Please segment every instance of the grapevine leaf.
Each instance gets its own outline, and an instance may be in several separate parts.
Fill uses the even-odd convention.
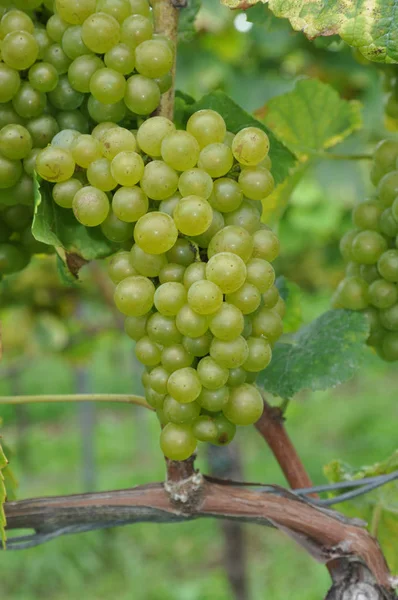
[[[365,316],[360,313],[344,310],[330,310],[308,325],[302,328],[286,342],[277,343],[274,348],[272,361],[269,367],[260,374],[258,381],[266,391],[288,400],[302,389],[321,390],[335,386],[349,379],[359,367],[368,350],[365,342],[369,334],[369,327]]]
[[[5,548],[6,542],[6,532],[5,534],[6,520],[4,506],[6,499],[6,491],[3,472],[8,465],[8,461],[0,443],[0,541],[2,544],[3,548]]]
[[[265,3],[269,0],[221,0],[222,3],[228,7],[232,9],[241,9],[245,10],[250,8],[259,3]]]
[[[394,481],[367,494],[339,504],[339,510],[348,515],[361,518],[369,524],[369,529],[378,539],[392,571],[398,572],[398,482]],[[324,467],[324,473],[328,480],[333,483],[355,480],[392,473],[398,469],[398,449],[388,459],[370,466],[355,468],[338,460],[333,461]],[[345,491],[341,489],[329,495],[332,497]]]
[[[313,79],[297,81],[294,91],[272,98],[265,107],[263,121],[286,146],[301,159],[306,158],[312,154],[333,146],[340,142],[355,130],[361,128],[361,121],[360,104],[355,101],[346,101],[329,85]]]
[[[87,228],[79,223],[75,218],[71,210],[61,208],[53,202],[49,187],[44,181],[40,182],[36,178],[35,183],[35,209],[32,227],[32,234],[39,241],[66,251],[65,259],[70,271],[76,276],[78,268],[76,264],[79,260],[88,261],[109,256],[116,249],[103,235],[99,227]],[[70,261],[74,261],[76,268],[71,267]]]
[[[293,282],[288,280],[283,276],[279,276],[276,281],[275,284],[279,291],[280,295],[285,302],[286,312],[283,320],[284,326],[284,333],[296,332],[303,323],[301,300],[301,291],[299,286]]]
[[[272,173],[275,179],[276,183],[280,183],[288,176],[290,168],[296,163],[294,157],[288,148],[276,138],[274,134],[262,123],[245,111],[223,92],[217,91],[208,94],[203,97],[193,105],[189,106],[189,114],[201,109],[213,109],[223,116],[229,131],[236,133],[243,128],[250,126],[258,127],[265,131],[270,139],[270,157],[272,161]]]
[[[337,34],[348,44],[358,49],[369,60],[381,63],[396,63],[398,59],[397,1],[375,0],[370,3],[363,0],[269,0],[268,5],[277,17],[288,18],[294,30],[304,32],[307,37],[312,38]],[[240,4],[234,0],[222,0],[228,4]]]
[[[262,217],[262,221],[271,225],[279,221],[287,207],[290,198],[294,190],[301,180],[311,163],[310,161],[305,161],[307,162],[298,163],[295,168],[291,170],[290,175],[283,182],[276,186],[272,193],[262,201],[263,208]]]
[[[188,0],[188,3],[186,7],[180,9],[178,31],[178,35],[179,41],[189,42],[194,36],[196,32],[195,27],[195,23],[197,15],[201,7],[201,0]]]

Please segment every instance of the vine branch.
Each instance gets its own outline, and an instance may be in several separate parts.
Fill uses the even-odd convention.
[[[153,409],[142,396],[126,394],[62,394],[56,395],[30,395],[8,396],[0,396],[0,404],[16,405],[40,403],[44,402],[51,403],[57,403],[62,402],[66,403],[77,402],[103,402],[124,403],[138,405],[153,411]]]

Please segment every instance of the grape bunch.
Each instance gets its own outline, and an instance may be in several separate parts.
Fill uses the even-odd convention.
[[[353,210],[352,217],[354,228],[343,236],[340,245],[341,253],[346,263],[346,276],[337,288],[334,298],[334,307],[365,312],[368,318],[371,330],[367,343],[374,348],[385,361],[398,361],[398,355],[398,161],[398,140],[384,140],[376,147],[371,174],[372,183],[376,186],[375,192],[371,198],[357,205]]]

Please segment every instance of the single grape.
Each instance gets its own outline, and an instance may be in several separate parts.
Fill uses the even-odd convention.
[[[382,346],[383,358],[388,361],[398,361],[398,337],[397,333],[389,332],[384,337],[382,342]]]
[[[167,74],[172,69],[174,58],[174,52],[161,40],[152,39],[141,42],[135,49],[136,69],[140,74],[153,79],[161,77]]]
[[[249,351],[248,357],[243,365],[244,369],[250,372],[260,372],[268,366],[272,357],[272,352],[270,344],[262,338],[258,337],[249,337],[247,340]]]
[[[339,285],[336,291],[336,299],[339,304],[342,307],[352,310],[362,310],[368,306],[368,285],[362,278],[353,276],[355,277],[346,277]]]
[[[34,33],[34,25],[32,20],[29,15],[19,10],[10,10],[5,13],[1,19],[0,28],[0,36],[2,39],[9,33],[13,31],[26,31],[30,33]]]
[[[24,248],[20,244],[14,243],[0,243],[0,276],[6,275],[18,272],[25,268],[29,262],[30,257]]]
[[[43,112],[46,106],[46,95],[43,93],[36,90],[28,83],[22,83],[19,89],[14,96],[12,103],[14,109],[21,118],[28,119],[40,116]]]
[[[82,25],[82,39],[85,45],[93,52],[99,54],[104,54],[110,50],[120,41],[121,33],[120,26],[117,20],[112,16],[103,12],[98,12],[87,17]]]
[[[20,204],[16,204],[5,209],[1,214],[3,220],[6,226],[8,226],[11,230],[16,231],[20,231],[24,230],[27,226],[31,224],[32,218],[32,211],[27,207]]]
[[[229,172],[233,165],[233,156],[230,148],[222,143],[213,143],[206,146],[201,150],[198,161],[198,167],[208,173],[213,178],[223,177],[225,175]]]
[[[182,282],[185,270],[185,268],[183,265],[172,263],[167,263],[162,269],[159,275],[159,283],[174,282]]]
[[[96,10],[96,0],[55,0],[55,8],[60,17],[66,22],[72,24],[80,24]]]
[[[159,104],[161,95],[158,84],[153,80],[143,76],[144,75],[133,75],[127,80],[124,101],[127,107],[134,113],[141,115],[147,115],[153,112]]]
[[[0,189],[9,188],[13,186],[17,183],[21,176],[23,171],[21,162],[15,160],[13,161],[5,157],[0,155]]]
[[[212,256],[208,262],[206,268],[206,278],[211,282],[218,285],[223,294],[230,294],[237,291],[244,283],[246,276],[246,267],[242,259],[237,255],[230,252],[220,252]]]
[[[150,386],[158,393],[163,394],[167,394],[167,383],[170,373],[162,366],[160,365],[153,368],[149,374],[148,381]]]
[[[134,15],[143,15],[141,16],[149,17],[151,13],[150,14],[150,9],[149,5],[148,0],[129,0],[131,9],[131,13]]]
[[[225,341],[215,338],[212,340],[210,348],[210,356],[220,365],[229,369],[237,368],[244,364],[248,357],[248,346],[246,340],[241,336],[239,336],[233,340]]]
[[[387,308],[395,304],[398,298],[398,291],[396,285],[393,283],[384,279],[377,279],[370,284],[368,289],[369,299],[369,303],[378,308],[382,309]]]
[[[59,80],[59,76],[57,71],[55,67],[49,63],[41,62],[39,63],[35,63],[30,69],[28,74],[29,82],[34,89],[40,92],[49,92],[54,90],[57,86]],[[1,78],[1,71],[0,76]]]
[[[398,302],[392,306],[386,309],[380,310],[379,314],[380,316],[381,325],[390,331],[398,331]]]
[[[279,299],[279,293],[278,288],[274,285],[267,290],[267,291],[262,294],[262,305],[266,308],[270,309],[275,307]]]
[[[260,221],[260,215],[256,207],[249,203],[248,201],[244,200],[236,210],[226,213],[225,216],[225,226],[237,226],[245,229],[251,234],[259,229]]]
[[[194,338],[186,336],[183,339],[183,345],[186,350],[193,356],[201,358],[205,356],[209,353],[211,344],[212,336],[209,331],[205,333],[205,334],[199,337],[194,337]]]
[[[196,244],[202,248],[208,248],[211,241],[216,234],[223,229],[225,224],[223,216],[220,212],[213,210],[213,216],[212,221],[208,229],[202,234],[198,236],[194,236],[193,240]]]
[[[113,195],[112,207],[114,212],[118,218],[129,223],[138,221],[138,219],[147,213],[148,207],[148,199],[144,192],[139,187],[136,186],[132,187],[121,187]]]
[[[176,316],[182,308],[186,305],[187,293],[184,285],[178,282],[167,282],[159,286],[155,292],[154,301],[155,306],[160,313],[167,316]],[[178,322],[176,322],[177,328],[183,335],[187,335],[178,327]]]
[[[162,418],[161,419],[162,424],[167,424],[167,420],[164,415],[163,408],[165,398],[165,394],[159,394],[149,387],[145,387],[145,398],[150,406],[152,406],[156,411],[158,418]]]
[[[153,24],[151,20],[142,14],[133,14],[125,19],[121,26],[121,33],[120,40],[131,48],[134,49],[143,42],[152,38],[153,32]]]
[[[166,252],[173,246],[177,239],[178,233],[173,220],[169,215],[159,212],[149,212],[138,220],[135,227],[134,236],[135,242],[146,252],[150,254],[162,254]]]
[[[87,170],[87,178],[90,184],[95,187],[104,192],[108,192],[112,190],[117,187],[117,183],[112,174],[111,169],[111,163],[105,158],[101,158],[92,162],[89,166]]]
[[[224,341],[230,341],[241,335],[244,327],[244,318],[242,313],[236,306],[224,302],[216,313],[209,318],[209,327],[211,332],[215,337]]]
[[[182,341],[182,336],[176,326],[175,318],[173,317],[163,315],[156,311],[148,320],[147,327],[148,336],[154,341],[164,346],[181,343]]]
[[[107,104],[101,103],[92,96],[90,96],[88,100],[87,107],[89,115],[95,122],[99,123],[112,121],[116,123],[122,122],[126,115],[127,109],[123,101],[115,102],[117,103]]]
[[[372,230],[379,231],[379,221],[382,211],[382,209],[376,202],[368,201],[359,204],[354,207],[352,214],[352,218],[354,226],[360,229],[365,230]]]
[[[183,265],[184,266],[188,266],[193,263],[196,257],[196,249],[192,243],[188,239],[184,238],[178,238],[173,246],[167,253],[167,257],[169,262]]]
[[[45,50],[43,57],[44,61],[52,65],[56,70],[59,76],[60,75],[68,73],[69,68],[72,63],[71,59],[66,55],[62,48],[60,44],[54,43]]]
[[[255,200],[262,200],[271,194],[275,186],[274,178],[273,177],[269,170],[263,167],[258,166],[256,167],[249,167],[242,170],[239,176],[239,184],[245,196],[250,199]]]
[[[83,186],[81,182],[74,178],[72,178],[65,181],[55,184],[52,191],[52,195],[55,203],[64,208],[72,208],[73,200],[75,195]]]
[[[196,168],[195,168],[184,171],[179,178],[178,187],[183,197],[192,196],[190,195],[199,196],[205,200],[209,199],[213,189],[213,181],[209,174],[203,170]]]
[[[79,222],[88,227],[93,227],[103,223],[108,215],[110,209],[109,202],[107,195],[101,190],[91,186],[86,186],[77,191],[73,199],[72,206],[75,217]]]
[[[245,369],[242,367],[239,367],[235,368],[229,369],[229,376],[227,381],[227,385],[230,387],[235,387],[240,385],[246,382],[247,373]]]
[[[261,302],[261,295],[257,287],[250,283],[245,282],[239,289],[227,295],[226,300],[230,303],[234,305],[245,315],[253,313],[259,306]]]
[[[48,20],[46,26],[46,30],[49,37],[52,41],[59,43],[61,42],[63,35],[70,25],[64,20],[63,20],[59,14],[52,14]]]
[[[201,280],[203,281],[197,281],[191,285],[188,291],[188,303],[193,310],[199,314],[204,315],[208,315],[217,311],[221,305],[223,300],[223,295],[221,290],[217,284],[211,281]]]
[[[38,57],[39,49],[38,43],[32,34],[27,31],[21,30],[13,31],[7,34],[2,41],[1,51],[3,62],[12,69],[21,70],[27,69],[33,65]]]
[[[122,243],[126,242],[131,239],[133,235],[134,227],[132,224],[122,221],[110,210],[107,217],[101,224],[101,229],[106,238],[115,243]]]
[[[159,201],[168,198],[176,192],[178,184],[178,176],[175,170],[161,160],[155,160],[145,165],[144,174],[140,183],[141,187],[149,198]]]
[[[207,316],[196,313],[188,304],[184,304],[179,310],[176,316],[176,326],[182,335],[194,338],[203,336],[208,331],[208,321]]]
[[[187,423],[192,423],[196,420],[200,413],[200,405],[196,402],[192,402],[185,404],[178,402],[173,398],[169,394],[165,399],[163,407],[164,413],[169,422],[174,423],[182,424]]]
[[[112,104],[121,101],[124,97],[126,86],[126,80],[122,74],[110,68],[103,68],[95,71],[90,80],[90,93],[100,102],[106,104]]]
[[[116,287],[114,299],[117,307],[119,311],[128,316],[133,316],[137,317],[145,315],[152,307],[155,290],[155,286],[148,278],[141,276],[131,276],[122,280]]]
[[[390,249],[383,253],[380,257],[377,264],[378,271],[383,278],[390,282],[398,283],[398,250],[394,249]]]
[[[19,89],[21,84],[20,77],[18,71],[14,69],[3,63],[0,63],[0,103],[5,103],[11,101]]]
[[[28,130],[23,126],[16,124],[11,124],[4,127],[0,130],[0,142],[1,152],[3,156],[9,159],[14,160],[22,159],[27,157],[32,149],[32,139]]]
[[[68,78],[70,83],[75,90],[79,92],[86,93],[90,92],[90,82],[92,77],[96,71],[103,68],[104,64],[99,57],[92,55],[85,55],[77,58],[71,63],[68,69]]]
[[[213,143],[219,143],[223,142],[226,134],[226,126],[223,118],[215,111],[209,109],[206,109],[195,112],[189,119],[187,125],[187,131],[196,138],[201,148]]]
[[[392,205],[395,199],[398,195],[398,169],[390,172],[383,176],[379,183],[377,187],[378,196],[380,204],[385,208],[387,208]]]
[[[178,402],[185,404],[195,401],[198,397],[202,389],[202,387],[196,370],[190,367],[184,367],[186,368],[179,369],[170,374],[167,384],[168,393]]]
[[[96,10],[109,14],[115,18],[121,24],[125,19],[131,15],[131,8],[129,0],[97,0]]]
[[[204,199],[198,196],[191,195],[181,199],[177,205],[173,213],[174,222],[181,233],[191,236],[199,235],[205,232],[212,222],[212,209],[209,203]]]
[[[148,277],[158,277],[163,267],[167,262],[166,256],[163,254],[149,254],[145,252],[136,244],[131,248],[131,261],[133,266],[139,273]]]
[[[283,323],[279,314],[273,309],[262,308],[253,316],[252,327],[252,332],[254,337],[261,337],[267,340],[271,344],[275,343],[283,333]]]
[[[351,251],[354,261],[364,264],[375,264],[383,253],[387,250],[387,243],[384,237],[376,231],[368,230],[360,231],[355,237],[352,242],[352,246]]]
[[[34,29],[33,35],[38,45],[39,50],[38,55],[38,60],[42,60],[46,51],[51,45],[52,41],[47,32],[45,28],[43,27],[36,26],[35,31]]]
[[[213,208],[221,212],[226,213],[236,210],[241,204],[243,200],[243,193],[238,183],[232,179],[226,177],[218,179],[214,182],[213,192],[210,197],[209,201]]]
[[[136,275],[137,273],[133,266],[131,262],[131,257],[129,251],[120,251],[110,257],[107,264],[109,276],[115,285],[127,277],[132,275]],[[56,185],[62,185],[61,183]]]
[[[161,449],[165,456],[171,460],[185,460],[194,453],[196,446],[196,440],[193,434],[192,429],[189,425],[185,425],[170,423],[168,423],[163,429],[161,433],[160,442]]]
[[[373,159],[375,164],[382,170],[383,174],[394,170],[398,156],[398,145],[397,141],[388,139],[380,142],[376,147],[373,154]]]
[[[90,51],[84,43],[82,37],[82,30],[81,26],[77,25],[76,26],[68,28],[63,35],[61,43],[63,50],[70,60],[74,60],[80,56],[86,55],[90,54]]]
[[[202,280],[206,278],[206,264],[202,262],[194,262],[187,267],[184,274],[183,281],[184,286],[188,290],[194,282]]]
[[[137,358],[140,362],[146,366],[155,366],[160,363],[161,353],[161,349],[159,345],[153,341],[147,336],[144,336],[137,341],[135,347],[135,354]]]
[[[166,347],[162,350],[161,362],[163,367],[170,373],[182,368],[189,367],[192,363],[195,357],[187,351],[182,344],[173,344],[173,345]]]
[[[350,230],[344,234],[340,241],[339,249],[344,261],[348,262],[353,260],[352,253],[352,244],[358,232],[357,230]]]
[[[194,167],[198,161],[200,149],[199,145],[195,138],[187,132],[179,130],[170,133],[165,136],[161,144],[161,154],[164,161],[174,169],[178,171],[185,171]]]
[[[136,341],[140,340],[140,339],[146,335],[146,331],[147,315],[143,315],[138,317],[130,316],[125,319],[125,326],[124,324],[125,331],[130,338]],[[119,282],[114,281],[118,284]],[[125,277],[122,278],[125,279]]]
[[[267,156],[269,149],[269,140],[267,134],[257,127],[247,127],[237,133],[232,143],[232,152],[237,161],[246,166],[253,166],[257,165]]]
[[[382,213],[380,217],[379,224],[379,228],[381,233],[387,236],[391,237],[395,237],[398,233],[398,223],[394,216],[392,212],[392,208],[386,208]]]
[[[109,128],[101,135],[100,143],[103,154],[107,159],[111,160],[117,156],[121,152],[133,152],[137,150],[137,144],[133,133],[127,129],[116,126],[115,127]]]
[[[119,43],[109,50],[104,56],[104,60],[105,64],[108,68],[125,75],[131,74],[134,70],[135,64],[135,56],[134,52],[130,47],[123,43]]]
[[[67,151],[56,147],[50,146],[40,151],[41,152],[37,155],[36,164],[36,169],[38,174],[45,180],[56,183],[68,180],[72,177],[75,169],[75,163],[70,153]]]
[[[260,418],[263,412],[264,404],[260,393],[253,385],[247,384],[241,384],[243,385],[231,389],[228,403],[222,411],[228,420],[237,425],[242,425],[244,426],[253,424]]]
[[[170,72],[163,76],[164,77],[156,78],[154,81],[157,83],[160,90],[161,94],[163,94],[169,90],[170,90],[173,84],[173,77],[171,72]]]
[[[276,259],[279,254],[280,247],[280,243],[277,237],[271,230],[265,229],[261,229],[253,233],[253,244],[254,242],[252,258],[261,258],[270,262]]]
[[[142,151],[152,157],[161,157],[161,145],[163,140],[167,135],[175,130],[175,125],[168,118],[158,116],[147,119],[139,128],[137,134],[137,141]]]
[[[214,359],[209,356],[206,356],[200,360],[197,366],[197,373],[202,385],[209,390],[215,390],[225,386],[229,377],[229,370],[226,368],[218,364]]]
[[[266,260],[258,258],[253,258],[247,262],[246,266],[247,272],[247,276],[246,281],[256,286],[259,291],[263,293],[270,289],[273,285],[275,281],[275,272],[271,264]]]
[[[216,440],[213,442],[215,445],[222,446],[229,444],[233,439],[235,435],[236,431],[236,425],[230,421],[222,414],[215,416],[214,422],[217,428],[217,433]]]
[[[253,237],[243,228],[234,226],[227,226],[215,234],[208,247],[208,257],[211,258],[219,253],[232,253],[240,257],[245,263],[251,258],[254,247]]]
[[[80,107],[84,99],[84,95],[81,93],[76,91],[71,85],[68,79],[67,75],[61,75],[55,89],[48,93],[48,98],[53,106],[59,109],[74,110]]]
[[[228,402],[230,392],[228,387],[223,386],[216,389],[209,389],[203,388],[198,398],[197,399],[197,403],[205,410],[211,412],[219,412],[225,407]]]
[[[211,416],[205,415],[201,415],[193,422],[192,426],[192,430],[194,435],[197,440],[204,442],[215,442],[217,435],[218,430],[215,421]]]
[[[144,163],[139,153],[123,151],[116,155],[111,162],[111,173],[113,177],[118,184],[124,186],[133,186],[137,184],[141,178],[144,172]]]

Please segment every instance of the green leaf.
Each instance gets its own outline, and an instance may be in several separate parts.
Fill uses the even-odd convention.
[[[197,15],[201,7],[201,0],[188,0],[188,3],[186,7],[180,9],[178,29],[178,35],[179,41],[189,42],[194,36],[196,34],[195,23]]]
[[[5,487],[3,471],[8,466],[8,461],[0,443],[0,540],[4,549],[6,545],[6,534],[5,530],[6,524],[6,519],[5,515],[4,506],[7,496]]]
[[[284,333],[296,332],[302,324],[303,320],[301,301],[301,290],[299,286],[293,282],[288,280],[283,276],[279,276],[276,281],[275,284],[279,291],[280,295],[285,302],[286,312],[283,319],[284,327]]]
[[[338,505],[339,510],[348,515],[359,517],[368,523],[369,529],[378,539],[392,571],[397,573],[398,567],[398,482],[394,481],[364,495]],[[392,473],[398,469],[398,449],[388,459],[373,465],[356,468],[346,464],[339,460],[335,460],[324,466],[324,474],[331,483],[350,481]],[[328,497],[333,497],[345,491],[345,489],[330,493]]]
[[[369,327],[365,316],[360,313],[344,310],[330,310],[292,336],[287,343],[281,342],[276,344],[273,351],[273,358],[270,366],[261,373],[257,381],[267,391],[288,400],[302,389],[321,390],[333,387],[349,379],[359,367],[368,350],[365,342],[369,334]]]
[[[84,262],[109,256],[116,248],[104,237],[99,227],[87,228],[79,223],[75,218],[71,210],[61,208],[53,202],[49,185],[45,182],[35,179],[35,209],[32,227],[32,234],[39,241],[64,250],[66,254],[66,261],[71,272],[76,274]]]
[[[288,176],[290,168],[295,164],[295,160],[292,154],[275,136],[265,125],[245,111],[223,92],[218,91],[207,94],[193,105],[189,106],[189,114],[205,108],[213,109],[223,116],[229,131],[236,133],[243,128],[250,126],[258,127],[265,131],[270,139],[270,157],[272,161],[272,173],[275,179],[276,183],[280,183]]]
[[[222,4],[232,9],[248,9],[253,6],[259,3],[265,3],[269,0],[221,0]]]
[[[291,196],[295,188],[300,182],[311,163],[309,160],[305,162],[299,163],[291,170],[289,175],[283,182],[276,186],[273,192],[269,196],[262,200],[263,210],[262,217],[262,221],[270,225],[274,224],[280,220],[283,214],[286,209]]]
[[[360,104],[355,101],[346,101],[329,85],[314,79],[298,80],[293,91],[273,98],[269,101],[265,109],[264,122],[291,151],[301,158],[305,158],[314,153],[322,151],[335,145],[343,140],[355,130],[360,128],[362,124],[361,119]]]
[[[397,4],[396,0],[375,0],[370,3],[364,0],[269,0],[268,5],[277,17],[288,18],[294,30],[304,32],[307,37],[312,38],[337,34],[348,44],[358,49],[369,60],[381,63],[396,63],[398,59],[398,41]],[[223,0],[227,3],[231,0]]]

